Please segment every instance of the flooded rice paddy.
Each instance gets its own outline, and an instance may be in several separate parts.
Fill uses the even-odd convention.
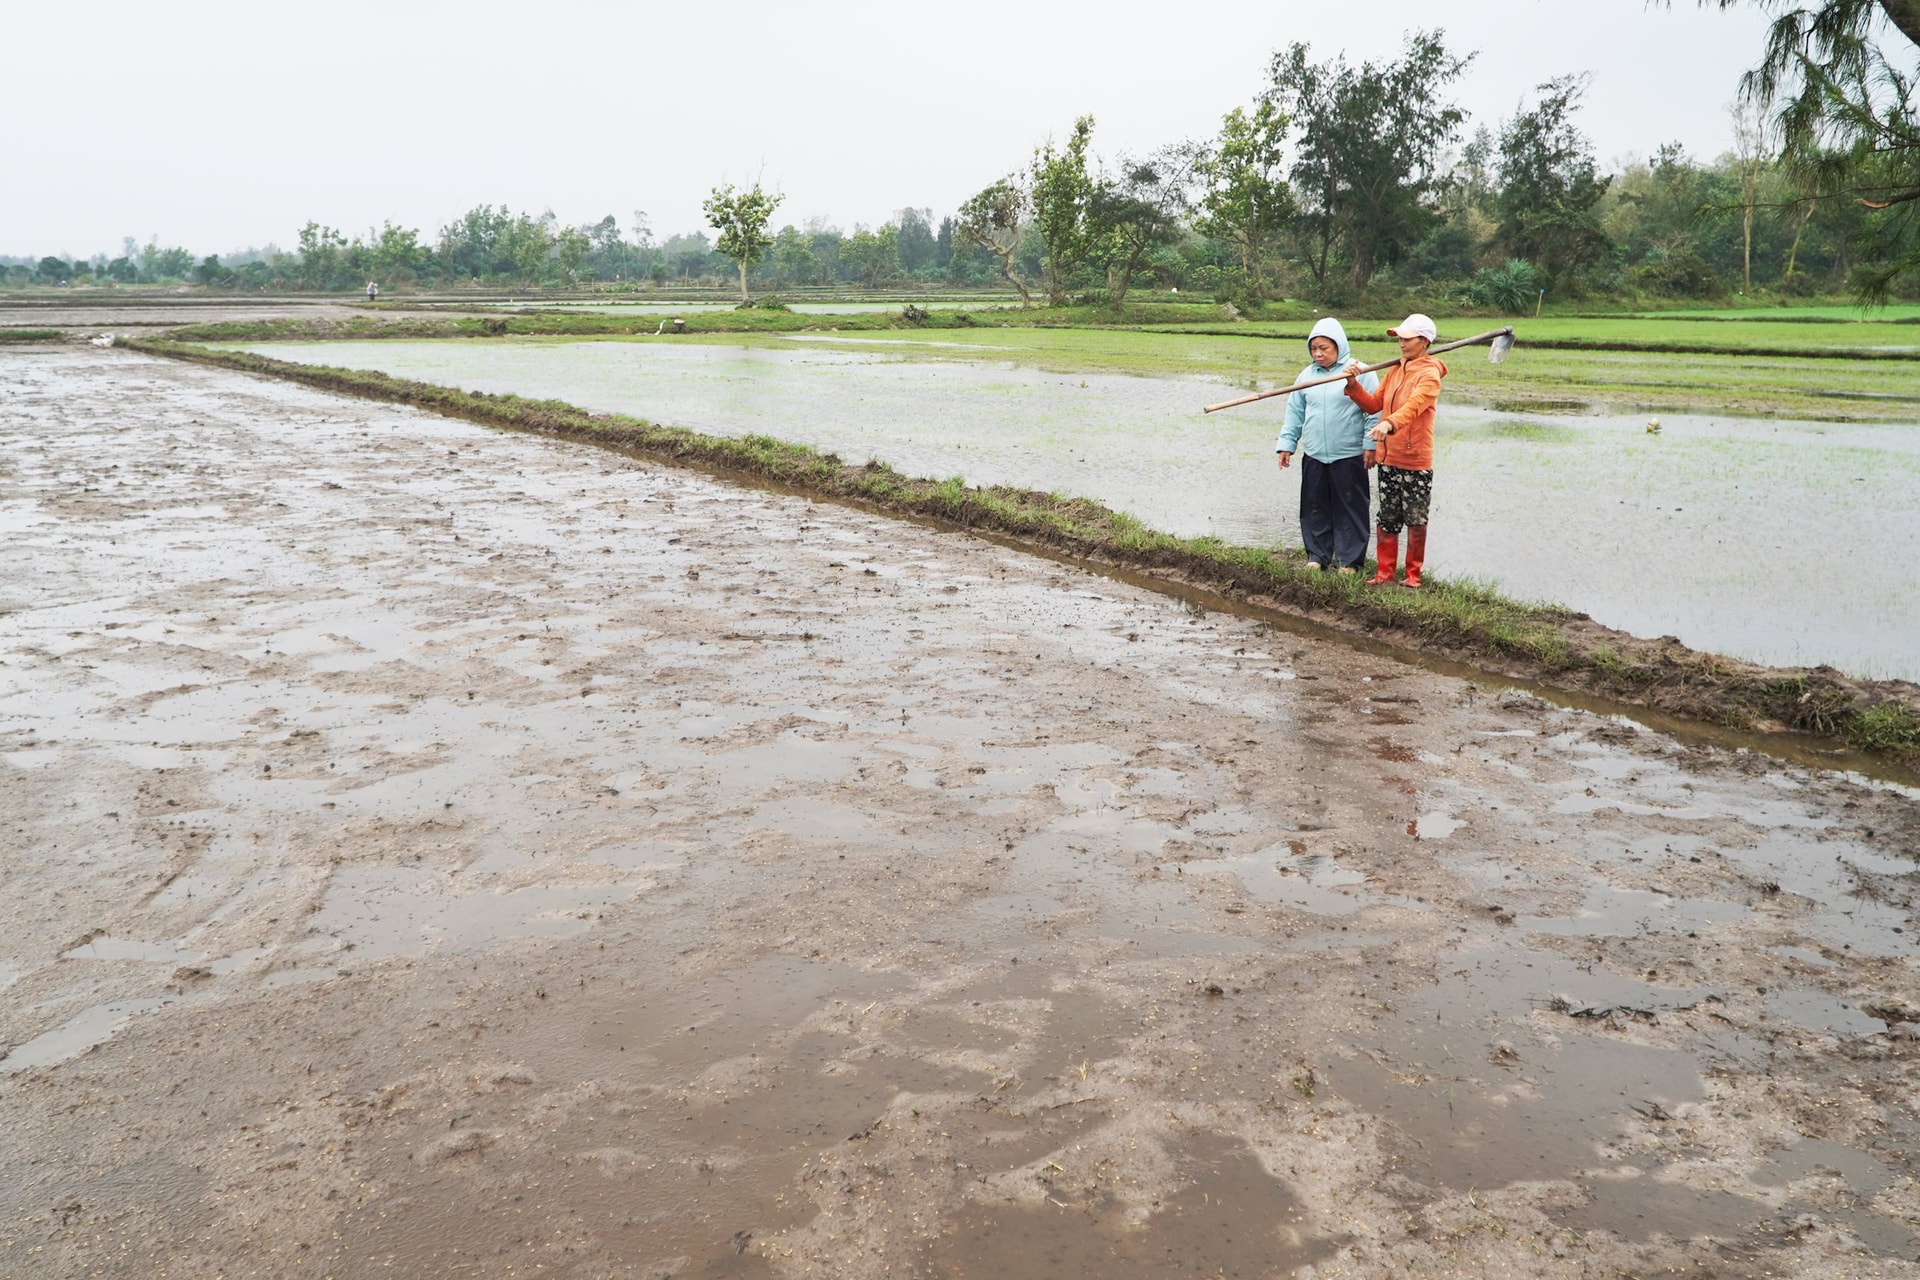
[[[1429,563],[1436,575],[1487,580],[1514,598],[1560,603],[1640,636],[1674,635],[1694,647],[1779,665],[1828,663],[1860,676],[1920,678],[1920,559],[1887,551],[1920,543],[1920,434],[1904,423],[1830,423],[1681,415],[1616,414],[1517,413],[1455,399],[1442,406]],[[1030,367],[945,333],[941,338],[844,339],[828,334],[730,340],[273,344],[252,349],[282,358],[368,369],[476,390],[546,397],[722,435],[761,433],[834,451],[852,462],[876,457],[905,472],[1092,496],[1165,531],[1255,545],[1297,545],[1297,470],[1280,473],[1273,454],[1281,401],[1205,416],[1199,406],[1240,389],[1209,378],[1061,372]]]
[[[487,1275],[834,1278],[1336,1274],[1360,1280],[1426,1275],[1903,1275],[1920,1259],[1920,999],[1914,794],[1686,745],[1631,725],[1294,636],[979,541],[556,442],[180,363],[85,349],[0,354],[0,831],[0,1109],[0,1276]]]

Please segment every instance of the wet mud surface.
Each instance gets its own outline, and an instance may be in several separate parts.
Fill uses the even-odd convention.
[[[0,1028],[0,1274],[46,1276],[1319,1276],[1913,1275],[1920,1264],[1917,815],[1912,793],[1717,750],[1280,632],[980,542],[533,438],[118,351],[0,351]]]

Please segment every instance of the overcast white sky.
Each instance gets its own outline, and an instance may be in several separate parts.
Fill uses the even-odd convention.
[[[947,212],[1086,112],[1096,116],[1095,149],[1106,155],[1213,132],[1223,112],[1258,93],[1271,52],[1299,39],[1318,57],[1388,58],[1410,29],[1443,27],[1452,48],[1479,52],[1457,95],[1477,123],[1498,124],[1539,81],[1573,71],[1594,76],[1583,123],[1605,161],[1678,140],[1703,157],[1725,150],[1738,76],[1759,57],[1764,21],[1756,11],[1704,12],[1685,0],[1668,9],[1639,0],[1311,3],[1300,0],[1206,0],[1192,4],[1010,2],[785,4],[587,0],[343,0],[295,5],[279,0],[96,0],[84,5],[9,5],[0,118],[8,122],[0,180],[0,254],[118,253],[123,235],[217,253],[272,241],[288,247],[309,218],[356,233],[389,219],[427,236],[475,203],[502,203],[579,223],[646,210],[658,235],[700,227],[699,201],[717,181],[762,179],[786,194],[775,225],[819,214],[842,225],[879,222],[907,204]]]

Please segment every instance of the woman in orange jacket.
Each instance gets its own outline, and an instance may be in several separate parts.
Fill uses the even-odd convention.
[[[1433,424],[1446,364],[1426,352],[1438,333],[1432,318],[1416,312],[1387,334],[1400,342],[1401,359],[1385,372],[1377,392],[1370,392],[1351,372],[1344,391],[1365,413],[1381,415],[1370,435],[1378,452],[1379,504],[1377,523],[1377,571],[1369,585],[1393,582],[1399,555],[1399,534],[1404,526],[1407,533],[1405,588],[1419,589],[1424,561],[1431,492]]]

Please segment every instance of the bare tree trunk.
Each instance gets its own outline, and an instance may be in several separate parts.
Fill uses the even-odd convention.
[[[1796,222],[1795,233],[1786,266],[1783,282],[1790,282],[1793,277],[1797,260],[1797,252],[1805,227],[1810,219],[1814,207],[1812,201],[1802,202]]]
[[[1151,245],[1147,239],[1135,239],[1123,263],[1119,264],[1117,283],[1114,268],[1110,265],[1108,275],[1108,285],[1113,305],[1117,308],[1123,304],[1131,285],[1131,279]]]
[[[747,284],[747,265],[743,258],[736,263],[739,271],[742,303],[750,301]]]
[[[1012,253],[1008,252],[1003,256],[996,251],[996,257],[999,257],[1003,277],[1016,288],[1020,295],[1022,309],[1028,309],[1031,304],[1028,286],[1012,270]]]
[[[1751,262],[1752,228],[1754,212],[1753,204],[1748,201],[1743,210],[1743,292],[1751,293]]]
[[[1752,103],[1744,103],[1734,106],[1732,119],[1735,150],[1738,163],[1742,206],[1743,244],[1743,293],[1751,293],[1751,249],[1753,216],[1758,200],[1761,175],[1766,164],[1769,138],[1769,124]]]

